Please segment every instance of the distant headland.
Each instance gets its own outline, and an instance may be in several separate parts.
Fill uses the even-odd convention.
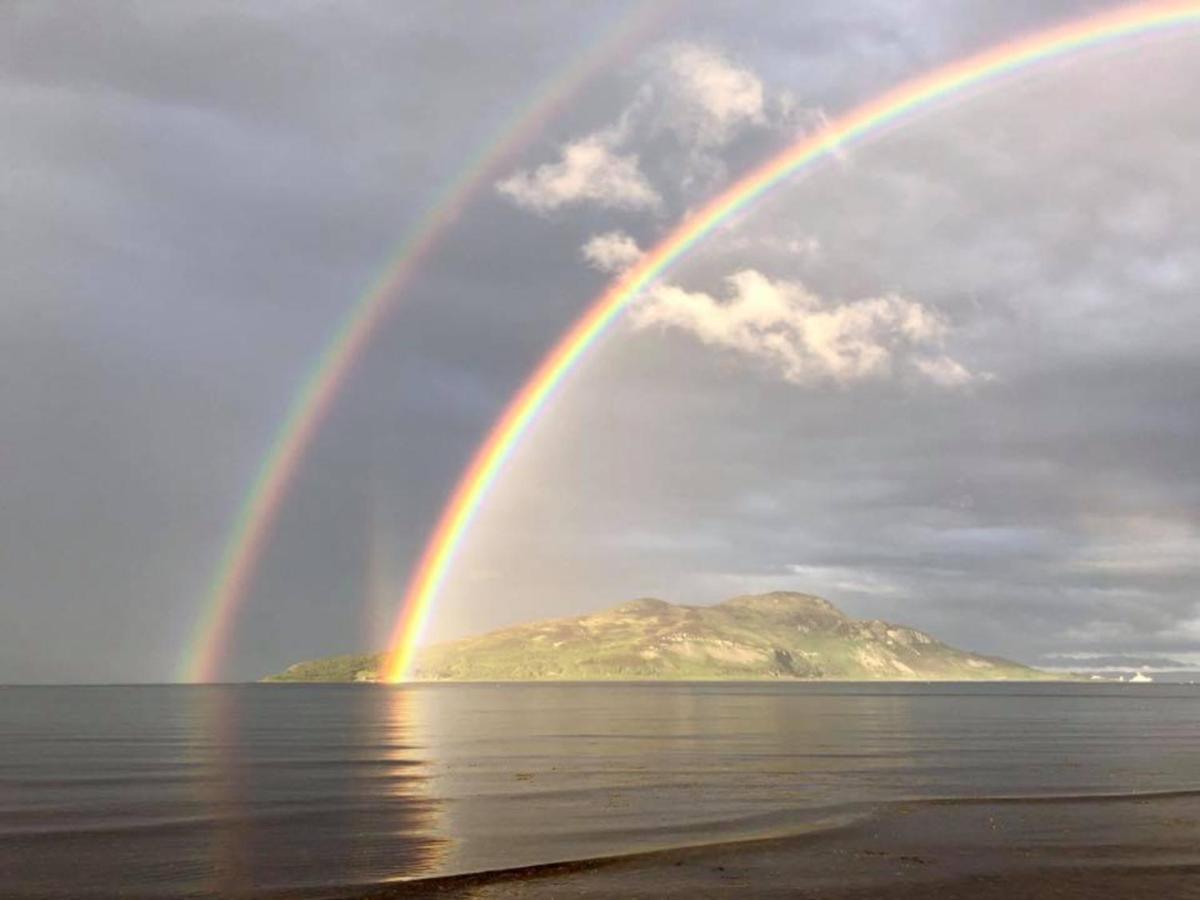
[[[853,619],[823,598],[792,591],[739,596],[715,605],[675,605],[659,599],[638,599],[596,614],[545,620],[505,628],[483,635],[431,645],[417,654],[411,675],[417,681],[804,680],[947,681],[1054,680],[1062,677],[1001,658],[981,655],[954,648],[919,630],[878,620]],[[385,653],[336,656],[302,662],[264,680],[272,682],[373,682],[384,669]]]

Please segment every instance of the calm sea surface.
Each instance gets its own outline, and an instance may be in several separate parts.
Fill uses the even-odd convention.
[[[928,685],[698,684],[542,685],[103,687],[0,687],[0,896],[22,897],[330,895],[347,886],[821,827],[852,821],[884,802],[909,798],[1072,795],[1167,791],[1200,787],[1200,688],[1186,685]]]

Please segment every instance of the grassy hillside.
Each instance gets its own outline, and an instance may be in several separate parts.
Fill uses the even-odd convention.
[[[416,680],[620,680],[645,679],[966,680],[1041,680],[1055,677],[1011,661],[961,651],[915,629],[876,620],[854,620],[820,597],[796,593],[776,592],[735,598],[713,606],[674,605],[658,599],[639,599],[590,616],[546,620],[499,630],[484,635],[430,646],[417,655],[412,675]],[[373,681],[382,668],[383,654],[335,657],[300,663],[267,680],[278,681]]]

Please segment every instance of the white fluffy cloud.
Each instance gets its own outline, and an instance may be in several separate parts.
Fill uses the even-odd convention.
[[[945,387],[960,386],[972,380],[971,372],[939,350],[949,327],[935,310],[895,294],[838,303],[825,301],[797,282],[773,281],[755,270],[744,270],[726,278],[727,294],[723,299],[662,282],[649,290],[633,311],[633,321],[638,328],[659,327],[674,328],[691,334],[707,345],[727,349],[756,360],[789,381],[799,384],[830,381],[844,384],[896,374],[904,370]]]
[[[915,356],[911,361],[916,370],[932,382],[947,388],[959,387],[968,384],[977,377],[960,363],[952,358],[944,354],[933,356]]]
[[[615,274],[627,270],[641,258],[643,252],[633,238],[628,233],[618,230],[593,235],[581,248],[581,253],[587,264],[598,271]]]
[[[498,190],[521,207],[540,213],[549,212],[564,206],[591,202],[601,207],[634,210],[656,208],[662,199],[642,172],[636,154],[618,152],[621,140],[618,132],[608,131],[596,133],[564,145],[558,161],[541,165],[532,171],[520,171],[497,184]]]
[[[717,153],[747,128],[770,125],[766,92],[757,74],[738,66],[714,48],[679,41],[651,55],[647,81],[612,124],[562,145],[557,161],[518,171],[497,183],[497,190],[520,207],[542,214],[567,206],[589,204],[604,208],[631,211],[661,209],[663,197],[644,172],[640,154],[666,134],[668,142],[658,142],[659,166],[651,167],[659,181],[677,179],[682,187],[706,186],[725,171]],[[786,104],[774,103],[771,107],[785,110]]]
[[[717,50],[689,43],[679,43],[668,48],[662,67],[665,76],[662,80],[662,88],[668,99],[668,107],[671,123],[683,139],[708,146],[718,146],[730,140],[740,128],[750,125],[763,125],[766,121],[763,83],[753,72],[737,66]]]

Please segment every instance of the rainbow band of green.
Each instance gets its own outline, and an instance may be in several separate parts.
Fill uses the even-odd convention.
[[[547,80],[527,103],[512,116],[443,190],[395,251],[380,276],[347,313],[315,361],[294,396],[233,522],[206,590],[200,614],[181,657],[176,677],[186,682],[207,682],[217,678],[237,609],[245,597],[286,495],[307,451],[351,370],[407,285],[482,188],[486,189],[517,153],[540,134],[545,123],[559,111],[585,82],[623,57],[657,27],[676,5],[672,2],[637,4],[566,70]]]
[[[974,86],[1068,54],[1119,40],[1200,22],[1200,2],[1141,4],[1079,20],[998,46],[905,83],[828,124],[821,132],[803,139],[735,183],[687,219],[599,297],[557,343],[505,409],[477,451],[442,512],[409,583],[403,607],[393,631],[385,679],[391,682],[404,681],[439,591],[466,533],[488,492],[519,443],[555,391],[588,351],[638,295],[705,237],[784,180],[851,143],[862,140],[908,115]]]

